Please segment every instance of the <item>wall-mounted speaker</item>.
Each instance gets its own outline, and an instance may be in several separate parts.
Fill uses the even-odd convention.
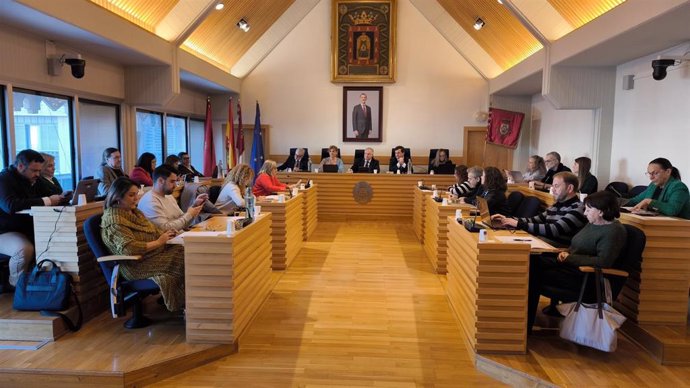
[[[630,90],[634,89],[634,75],[625,75],[623,76],[622,89],[625,90]]]

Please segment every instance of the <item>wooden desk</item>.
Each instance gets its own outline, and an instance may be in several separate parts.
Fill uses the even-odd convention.
[[[305,242],[317,227],[318,221],[318,193],[317,195],[318,188],[316,184],[304,190],[299,190],[303,197],[303,239]]]
[[[453,175],[401,174],[389,174],[317,173],[278,173],[280,181],[288,183],[296,183],[300,178],[304,181],[312,179],[318,186],[318,218],[322,220],[381,220],[397,222],[412,222],[414,190],[419,180],[428,186],[436,184],[440,190],[445,189],[456,181]],[[359,182],[358,188],[367,187],[371,189],[371,197],[369,201],[360,203],[355,200],[353,193]]]
[[[448,225],[448,218],[453,218],[457,209],[462,209],[468,214],[469,209],[474,209],[474,206],[467,204],[451,204],[444,206],[433,199],[430,194],[424,198],[425,207],[424,232],[424,238],[423,243],[426,254],[432,265],[436,273],[441,274],[447,273]]]
[[[542,204],[543,208],[547,208],[551,206],[555,203],[554,197],[548,192],[538,190],[530,189],[527,184],[508,184],[507,194],[514,191],[518,191],[527,196],[533,196],[538,198]]]
[[[35,251],[37,256],[44,252],[39,259],[50,259],[56,262],[61,269],[72,276],[74,289],[82,306],[84,316],[86,320],[106,310],[108,305],[107,298],[107,285],[93,254],[88,246],[83,230],[84,221],[89,217],[103,213],[103,201],[76,206],[66,206],[32,207],[31,211],[33,215],[35,239]]]
[[[192,343],[213,343],[234,344],[270,293],[271,283],[271,213],[259,215],[252,224],[228,237],[223,234],[218,236],[189,236],[184,238],[185,261],[186,321],[186,341]],[[211,225],[214,230],[224,230],[228,217],[214,217],[199,225]]]
[[[646,246],[643,252],[642,269],[641,273],[631,275],[619,298],[622,302],[615,306],[630,319],[642,324],[670,324],[687,325],[688,301],[688,287],[690,279],[690,220],[668,217],[646,217],[623,213],[621,217],[621,222],[635,226],[642,230],[646,236]]]
[[[511,244],[490,241],[495,234],[510,234],[508,231],[489,231],[489,241],[485,243],[478,243],[478,233],[470,233],[452,217],[447,217],[448,231],[448,263],[447,290],[449,302],[461,324],[462,329],[474,351],[478,353],[526,353],[526,333],[530,245],[517,243]]]
[[[261,208],[261,212],[268,212],[272,213],[272,267],[275,270],[283,270],[287,268],[297,255],[303,244],[303,209],[304,193],[300,193],[296,196],[290,199],[287,195],[284,203],[262,201],[257,203]]]
[[[424,241],[424,235],[425,231],[424,228],[425,222],[426,202],[426,198],[431,196],[432,191],[426,190],[422,190],[416,186],[414,187],[413,210],[413,218],[412,223],[415,234],[422,244]]]

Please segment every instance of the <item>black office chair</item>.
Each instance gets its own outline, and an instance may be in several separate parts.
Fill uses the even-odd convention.
[[[537,197],[531,196],[524,196],[523,200],[521,201],[520,205],[512,216],[521,218],[528,217],[533,217],[540,213],[541,203]]]
[[[612,295],[612,299],[614,302],[623,288],[630,274],[641,271],[642,253],[646,244],[646,235],[635,226],[624,224],[627,234],[626,243],[620,253],[613,266],[609,269],[602,269],[604,277],[609,279]],[[581,289],[560,288],[555,286],[547,286],[545,285],[541,287],[541,294],[565,303],[577,301],[580,293]],[[595,276],[584,276],[582,287],[585,287],[583,298],[583,303],[592,303],[596,302],[596,281]],[[589,266],[582,266],[579,270],[587,274],[594,272],[594,268]]]
[[[519,191],[514,191],[509,194],[505,203],[504,210],[504,214],[508,216],[514,216],[522,202],[525,196]]]
[[[631,198],[632,198],[638,195],[646,190],[648,186],[644,185],[637,185],[639,186],[635,186],[627,193],[626,197]]]
[[[216,201],[221,191],[222,187],[222,186],[215,185],[210,187],[208,191],[209,199],[208,199],[211,203],[215,204]]]
[[[152,279],[134,280],[115,279],[115,284],[113,284],[113,274],[119,270],[119,263],[117,259],[124,260],[132,260],[138,258],[134,256],[112,256],[102,240],[100,227],[102,215],[95,215],[88,218],[84,223],[84,233],[89,246],[96,258],[110,290],[111,310],[114,318],[125,316],[127,307],[132,305],[133,311],[132,317],[124,323],[124,327],[130,329],[146,327],[152,322],[143,315],[142,301],[146,296],[159,294],[160,288]]]
[[[9,264],[10,256],[2,254],[0,254],[0,294],[4,293],[9,291]]]
[[[329,152],[329,148],[322,148],[321,154],[321,158],[324,159],[330,157]],[[341,158],[341,152],[339,148],[338,150],[337,157],[340,158]]]
[[[433,163],[432,162],[436,157],[436,155],[439,149],[430,149],[429,154],[429,164]],[[445,151],[448,158],[449,160],[450,158],[450,156],[449,149],[445,149],[441,148],[442,149]]]
[[[606,186],[605,190],[608,191],[612,192],[618,196],[624,198],[628,192],[629,191],[629,187],[627,183],[623,182],[611,182]]]
[[[356,149],[354,153],[354,159],[355,161],[359,159],[363,159],[364,157],[364,149]]]

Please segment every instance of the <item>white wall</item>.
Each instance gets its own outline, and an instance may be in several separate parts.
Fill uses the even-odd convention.
[[[530,138],[530,154],[538,154],[542,156],[549,152],[554,151],[558,152],[562,158],[562,163],[571,168],[574,161],[577,157],[584,156],[592,157],[593,149],[594,123],[594,110],[556,110],[552,104],[540,95],[534,95],[532,101],[532,118]],[[593,161],[593,167],[597,161]]]
[[[690,144],[690,62],[685,62],[679,66],[669,68],[667,77],[659,82],[652,78],[651,61],[659,55],[682,55],[690,50],[690,42],[686,44],[623,64],[617,68],[613,139],[611,169],[611,180],[624,181],[634,185],[648,184],[650,180],[644,175],[648,162],[658,157],[665,157],[680,170],[682,178],[687,182],[690,175],[690,156],[688,151]],[[622,90],[623,75],[635,75],[634,88],[630,90]]]
[[[245,122],[253,122],[256,99],[260,103],[262,123],[272,125],[270,154],[287,154],[290,147],[305,146],[313,151],[332,144],[341,146],[344,154],[353,154],[356,147],[372,146],[380,158],[390,153],[390,149],[399,144],[411,147],[413,155],[426,155],[429,148],[448,147],[452,155],[462,155],[463,126],[475,125],[474,112],[488,109],[488,85],[416,9],[408,0],[399,1],[397,48],[397,83],[383,85],[383,143],[342,143],[343,101],[343,86],[351,84],[334,84],[330,82],[330,43],[331,1],[322,0],[302,21],[243,81],[241,95]]]

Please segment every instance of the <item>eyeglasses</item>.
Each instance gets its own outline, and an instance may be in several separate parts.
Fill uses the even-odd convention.
[[[652,177],[660,175],[662,171],[660,170],[658,171],[645,172],[645,175],[649,177]]]

